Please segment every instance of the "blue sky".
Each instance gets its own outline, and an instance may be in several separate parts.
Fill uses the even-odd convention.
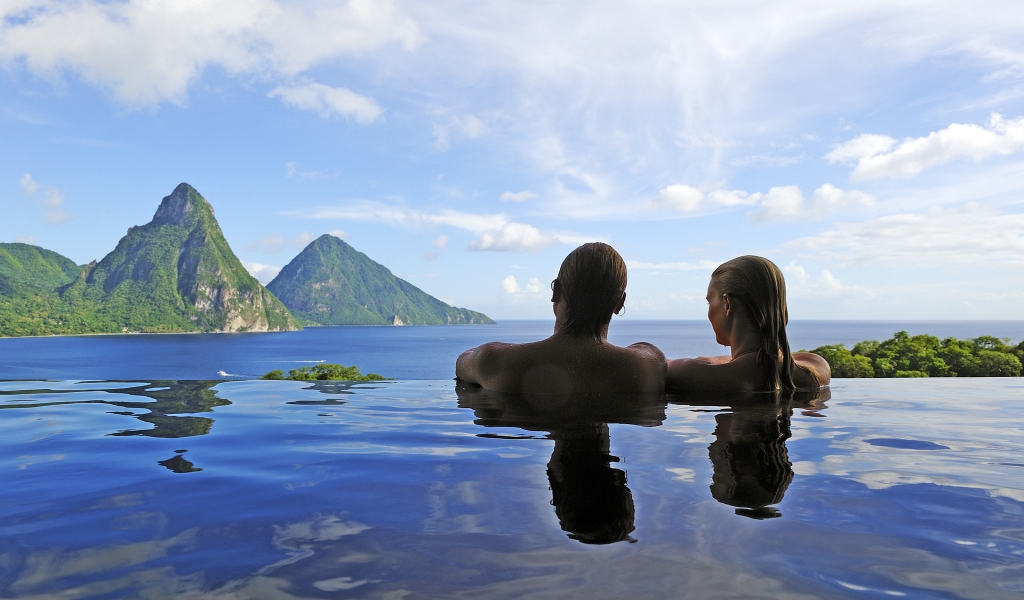
[[[5,1],[0,2],[0,241],[29,241],[83,263],[106,255],[130,226],[148,222],[162,197],[184,180],[208,198],[234,251],[265,283],[312,238],[331,231],[435,297],[500,318],[544,318],[550,315],[548,284],[566,253],[583,241],[603,240],[618,248],[630,267],[626,318],[704,318],[706,283],[712,267],[739,254],[761,254],[778,263],[787,276],[794,319],[1020,319],[1024,302],[1024,13],[1016,2],[631,2],[297,1]]]

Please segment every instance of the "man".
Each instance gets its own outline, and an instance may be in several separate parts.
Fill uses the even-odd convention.
[[[552,302],[556,321],[553,335],[545,340],[526,344],[488,343],[465,352],[457,359],[456,374],[458,379],[493,391],[530,394],[659,393],[665,388],[666,358],[657,347],[647,343],[638,343],[622,349],[607,342],[607,333],[612,314],[618,314],[623,308],[626,296],[626,266],[620,255],[609,244],[589,243],[579,247],[566,257],[552,286]]]

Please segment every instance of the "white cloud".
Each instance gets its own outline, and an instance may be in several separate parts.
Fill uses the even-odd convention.
[[[27,193],[31,194],[35,194],[39,187],[39,185],[32,177],[29,173],[25,173],[20,179],[19,182],[21,186]]]
[[[382,222],[397,226],[445,225],[472,232],[477,236],[468,246],[469,250],[486,251],[535,251],[555,243],[571,243],[580,238],[571,234],[543,232],[532,225],[510,221],[506,214],[477,214],[447,209],[432,214],[403,207],[390,206],[375,202],[363,201],[340,207],[323,207],[285,213],[316,219],[341,219]]]
[[[503,201],[522,202],[539,197],[536,193],[524,190],[525,191],[515,192],[508,191],[501,194],[500,199]]]
[[[285,164],[287,177],[297,177],[301,179],[312,180],[322,180],[331,178],[337,175],[329,175],[322,172],[314,170],[306,171],[298,171],[298,164],[294,162],[289,162]]]
[[[339,229],[335,229],[328,232],[331,235],[342,240],[347,240],[349,236],[345,230]]]
[[[269,97],[281,98],[283,102],[300,109],[316,112],[325,118],[336,116],[350,117],[363,125],[378,120],[384,111],[374,99],[360,95],[346,88],[335,88],[322,84],[313,82],[292,86],[280,86],[268,93]]]
[[[678,184],[668,186],[660,191],[658,196],[648,202],[648,208],[671,208],[687,212],[691,212],[700,208],[705,199],[705,194],[701,190],[687,185]]]
[[[430,222],[452,226],[477,233],[499,229],[510,223],[504,214],[486,215],[481,215],[451,210],[444,210],[439,213],[425,216]]]
[[[466,138],[477,138],[484,134],[487,128],[484,122],[477,117],[470,115],[454,115],[441,109],[433,110],[435,120],[431,124],[432,132],[435,138],[434,148],[444,153],[451,148],[451,137],[453,133]]]
[[[544,233],[530,225],[520,223],[510,222],[495,230],[488,230],[481,233],[476,240],[472,241],[469,246],[470,250],[485,251],[536,251],[559,241],[550,234]]]
[[[710,261],[654,263],[638,261],[626,260],[627,269],[663,271],[661,270],[676,271],[709,270],[716,268],[720,263]]]
[[[541,293],[545,291],[543,285],[538,278],[532,277],[528,282],[525,288],[525,293]]]
[[[281,271],[282,267],[252,262],[242,261],[243,265],[251,275],[255,277],[261,284],[266,285],[270,283]]]
[[[509,295],[532,294],[541,294],[546,291],[545,287],[537,277],[531,277],[528,281],[525,288],[521,288],[514,275],[509,275],[501,281],[502,288],[505,294]]]
[[[503,279],[501,283],[503,291],[507,294],[516,294],[520,292],[520,288],[518,283],[514,275],[509,275]]]
[[[803,194],[797,186],[780,186],[771,188],[765,195],[755,194],[751,197],[760,202],[760,206],[749,214],[755,222],[763,222],[775,220],[793,220],[805,216],[806,210],[806,204]]]
[[[946,209],[935,208],[923,213],[889,215],[865,222],[843,224],[832,230],[786,243],[782,248],[849,264],[879,264],[903,268],[945,267],[956,265],[967,265],[982,268],[1009,266],[1024,269],[1024,213],[1000,214],[991,209],[973,203],[963,207]]]
[[[761,205],[748,215],[756,222],[765,222],[779,220],[789,221],[819,218],[826,214],[848,206],[870,206],[874,204],[874,198],[870,195],[856,190],[844,191],[830,184],[826,184],[814,191],[811,200],[807,202],[797,186],[774,187],[765,195],[755,194]]]
[[[436,239],[430,241],[431,245],[439,249],[443,249],[447,247],[449,243],[449,237],[446,235],[441,235]]]
[[[757,206],[747,215],[757,223],[776,220],[798,220],[819,218],[825,214],[845,207],[855,205],[868,206],[874,203],[873,196],[854,190],[846,192],[828,183],[817,189],[808,202],[797,186],[777,186],[764,193],[759,192],[751,194],[745,191],[719,189],[706,194],[699,189],[688,185],[677,184],[666,187],[654,198],[645,203],[645,210],[672,209],[686,213],[723,207],[746,206]]]
[[[824,157],[831,163],[843,163],[856,162],[866,157],[874,156],[889,152],[898,140],[886,135],[872,134],[862,134],[856,138],[839,145]]]
[[[750,194],[741,190],[725,190],[721,189],[706,193],[699,189],[688,185],[676,184],[663,188],[656,197],[646,202],[644,206],[645,210],[673,209],[685,212],[693,212],[698,210],[715,208],[756,204],[762,194]]]
[[[63,207],[65,200],[60,190],[54,187],[40,184],[28,173],[26,173],[20,178],[19,182],[23,190],[32,196],[35,201],[43,205],[45,209],[41,218],[45,222],[51,224],[58,224],[66,222],[70,217]]]
[[[994,113],[986,127],[973,124],[952,124],[946,128],[919,138],[907,138],[898,144],[896,140],[888,136],[865,134],[838,146],[824,158],[832,163],[857,163],[850,177],[855,180],[865,180],[885,177],[894,178],[907,178],[918,174],[925,169],[955,160],[968,160],[979,161],[998,155],[1007,155],[1024,150],[1024,116],[1009,121]]]
[[[13,242],[34,245],[36,244],[36,237],[29,235],[31,236],[20,236],[13,238]]]
[[[298,249],[302,249],[312,241],[314,237],[310,232],[305,231],[290,239],[284,235],[276,234],[267,235],[257,240],[248,242],[246,246],[246,251],[260,251],[273,254],[279,253],[289,246]],[[332,235],[336,232],[343,234],[346,232],[340,230],[335,230]]]
[[[18,62],[36,75],[51,77],[63,71],[73,71],[89,82],[110,89],[117,99],[137,106],[168,101],[184,104],[189,86],[197,80],[205,68],[215,66],[232,75],[291,77],[339,56],[359,54],[393,42],[413,50],[423,38],[417,25],[391,1],[350,0],[342,3],[287,3],[274,0],[211,0],[206,2],[133,0],[118,2],[82,0],[74,2],[25,2],[0,8],[0,61],[9,67]]]
[[[788,266],[783,269],[787,282],[787,296],[791,298],[821,298],[826,297],[849,296],[869,297],[873,295],[869,290],[859,286],[845,285],[828,270],[822,270],[818,277],[814,278],[800,265],[796,261],[792,261]]]
[[[646,202],[644,206],[645,210],[672,209],[684,212],[693,212],[699,210],[707,210],[720,207],[747,206],[756,204],[766,195],[758,193],[752,194],[745,191],[720,189],[707,193],[697,188],[687,185],[678,184],[668,186],[659,192],[658,196]]]

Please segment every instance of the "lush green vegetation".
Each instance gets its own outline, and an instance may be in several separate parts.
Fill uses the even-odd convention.
[[[95,333],[284,330],[296,329],[300,326],[281,302],[246,271],[227,243],[208,202],[192,187],[182,183],[162,202],[150,224],[130,228],[114,250],[101,260],[80,268],[56,253],[23,244],[5,244],[0,247],[0,335],[9,336]]]
[[[1021,375],[1024,358],[1024,341],[1014,346],[1009,340],[986,336],[963,340],[950,337],[943,339],[929,335],[910,336],[905,330],[884,341],[861,341],[848,350],[843,344],[823,346],[810,351],[826,359],[832,368],[832,375],[837,378],[860,377],[1015,377]]]
[[[334,236],[324,235],[311,243],[283,269],[275,279],[267,286],[304,325],[387,325],[494,324],[493,320],[482,313],[450,306],[394,275],[386,268]]]
[[[433,298],[335,237],[324,235],[305,248],[266,289],[250,275],[232,252],[207,201],[190,185],[182,184],[163,200],[150,224],[130,228],[114,250],[101,260],[81,267],[57,253],[26,244],[0,244],[0,336],[141,332],[146,333],[217,331],[289,330],[300,328],[300,320],[311,325],[409,325],[494,323],[487,315],[451,306]]]
[[[262,375],[261,380],[287,380],[310,381],[338,380],[353,381],[380,381],[389,379],[378,374],[372,373],[363,375],[357,366],[348,367],[338,364],[325,363],[317,365],[302,367],[290,370],[287,375],[281,370],[274,370]]]
[[[24,243],[0,243],[0,293],[10,292],[9,288],[25,286],[49,290],[69,283],[75,279],[81,270],[73,261],[55,252]]]

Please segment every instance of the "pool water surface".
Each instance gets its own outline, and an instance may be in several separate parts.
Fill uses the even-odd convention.
[[[0,390],[0,598],[349,598],[553,597],[632,598],[1020,598],[1024,593],[1024,381],[1017,379],[835,380],[829,392],[785,398],[706,396],[583,399],[502,396],[456,386],[453,381],[402,381],[366,384],[271,381],[3,381]]]

